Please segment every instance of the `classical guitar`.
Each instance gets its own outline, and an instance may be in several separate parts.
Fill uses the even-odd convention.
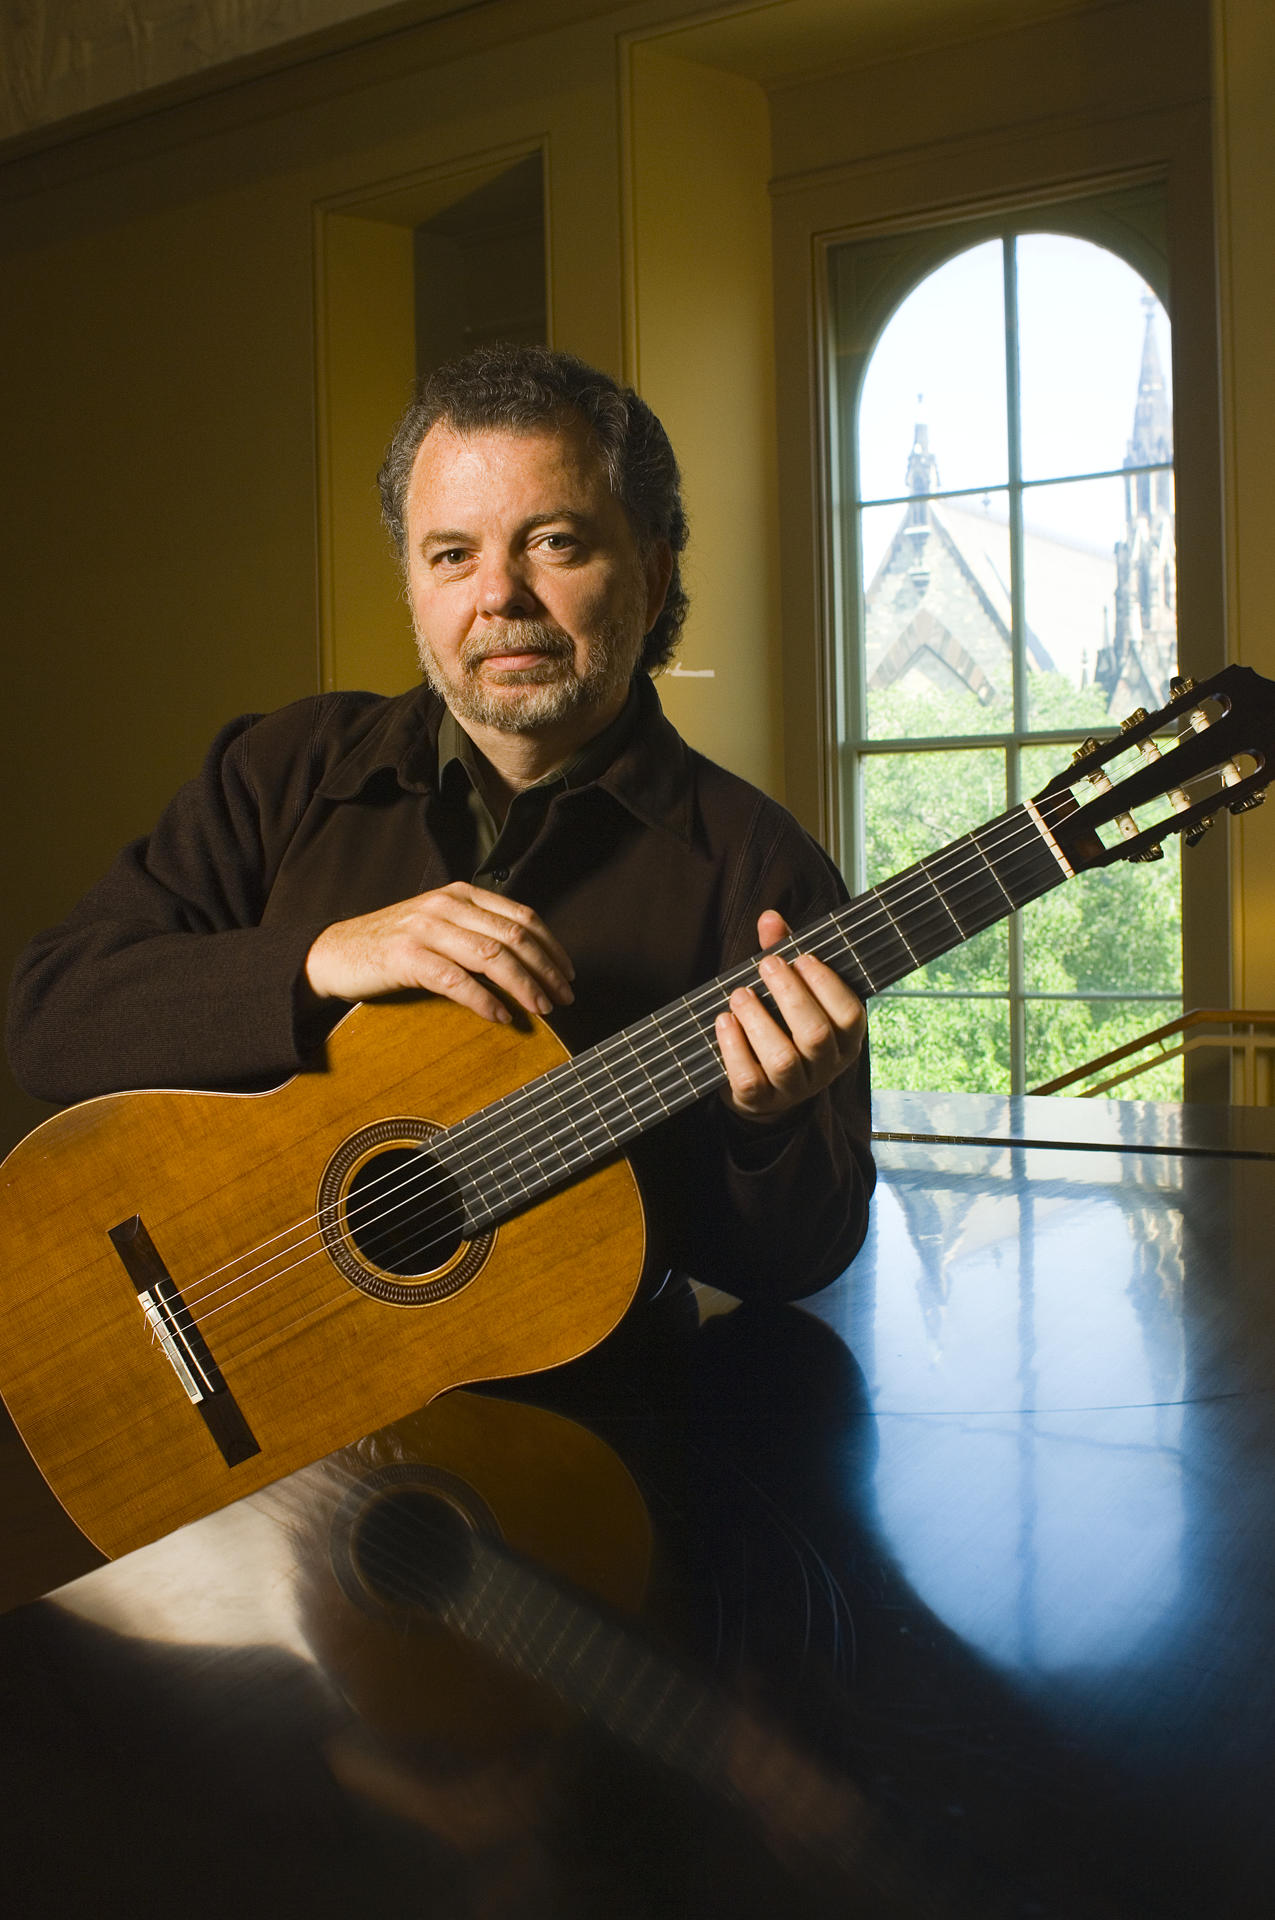
[[[22,1142],[2,1168],[0,1227],[7,1264],[0,1310],[0,1390],[34,1458],[72,1518],[103,1551],[115,1556],[287,1474],[457,1385],[548,1368],[593,1347],[620,1320],[639,1282],[646,1238],[624,1145],[724,1082],[713,1022],[737,983],[757,978],[752,960],[572,1058],[539,1021],[494,1028],[448,1002],[414,997],[356,1007],[330,1037],[327,1072],[302,1075],[270,1095],[143,1093],[108,1096],[66,1111]],[[1257,805],[1266,785],[1275,685],[1234,666],[1196,687],[1180,681],[1162,711],[1132,715],[1116,740],[1088,743],[1042,792],[795,935],[781,950],[817,952],[867,998],[1089,867],[1155,857],[1170,832],[1196,839],[1216,811]]]

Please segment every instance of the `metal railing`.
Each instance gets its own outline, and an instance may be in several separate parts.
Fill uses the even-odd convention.
[[[1163,1063],[1205,1048],[1227,1050],[1231,1063],[1231,1103],[1238,1105],[1275,1105],[1275,1012],[1228,1009],[1194,1009],[1030,1091],[1043,1096],[1077,1088],[1079,1097],[1098,1097]]]

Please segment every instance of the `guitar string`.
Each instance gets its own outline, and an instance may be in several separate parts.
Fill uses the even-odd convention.
[[[870,912],[854,930],[858,945],[879,944],[883,932],[896,952],[901,945],[914,960],[915,956],[892,922],[891,905],[906,914],[911,901],[923,893],[933,897],[935,904],[928,911],[929,921],[951,922],[963,939],[967,937],[957,916],[945,902],[940,880],[949,886],[961,884],[961,868],[976,871],[990,853],[1003,862],[1014,853],[1030,849],[1039,853],[1043,844],[1040,830],[1025,809],[1014,809],[989,825],[1000,833],[980,843],[979,835],[988,835],[988,825],[978,829],[854,902],[849,902],[815,926],[824,930],[823,937],[803,948],[800,935],[781,943],[777,950],[795,955],[805,951],[821,958],[825,952],[836,952],[858,961],[854,942],[847,937],[841,922],[852,916],[852,910],[868,908]],[[510,1104],[530,1104],[531,1089],[541,1087],[557,1073],[570,1079],[572,1066],[596,1122],[600,1122],[600,1133],[592,1149],[578,1127],[565,1100],[558,1096],[565,1115],[591,1160],[608,1145],[618,1144],[610,1137],[606,1101],[618,1106],[621,1119],[637,1119],[636,1111],[627,1094],[624,1080],[617,1081],[604,1060],[593,1076],[593,1088],[603,1088],[603,1106],[592,1098],[589,1082],[578,1073],[578,1062],[564,1061],[550,1072],[457,1124],[455,1132]],[[672,1005],[679,1007],[679,1023],[671,1027],[657,1026],[657,1041],[647,1057],[654,1061],[675,1042],[697,1028],[707,1043],[705,1013],[708,1006],[724,1004],[733,986],[755,978],[757,955],[749,961],[706,984]],[[347,1220],[367,1214],[405,1187],[413,1190],[386,1214],[407,1205],[417,1206],[433,1192],[447,1184],[453,1176],[447,1171],[432,1186],[420,1187],[420,1174],[400,1179],[401,1168],[370,1183],[366,1198],[347,1212]],[[276,1258],[287,1258],[289,1254],[301,1254],[292,1264],[270,1274],[264,1284],[283,1277],[317,1253],[323,1241],[311,1229],[321,1216],[318,1212],[232,1260],[193,1283],[201,1287],[238,1263],[295,1234],[309,1232],[310,1249],[304,1252],[305,1242],[277,1248]],[[628,1083],[645,1087],[661,1117],[670,1111],[657,1079],[646,1070],[647,1064],[629,1041],[629,1051],[635,1063],[627,1073]],[[510,1113],[496,1126],[486,1125],[484,1144],[491,1150],[500,1149],[502,1130],[525,1142],[525,1114]],[[233,1275],[219,1288],[197,1294],[187,1301],[187,1312],[194,1325],[203,1323],[193,1312],[193,1305],[202,1305],[237,1282],[251,1278],[269,1262]],[[717,1054],[710,1068],[711,1077],[693,1089],[691,1098],[699,1098],[726,1077]],[[1071,794],[1066,790],[1052,798],[1057,804],[1048,810],[1056,824],[1070,809]],[[208,1319],[258,1290],[253,1287],[212,1309],[203,1319]],[[689,1078],[676,1059],[663,1068],[666,1081],[670,1072]],[[985,884],[1003,892],[990,865]],[[576,1171],[559,1148],[558,1157],[563,1160],[566,1178]],[[599,1044],[603,1050],[626,1037],[623,1032]],[[591,1126],[586,1106],[580,1103],[575,1112]],[[591,1049],[577,1059],[596,1066],[589,1058],[599,1049]],[[393,1182],[379,1197],[372,1191],[377,1185]],[[433,1144],[425,1143],[420,1156],[428,1160]],[[908,928],[916,937],[918,923],[913,913]],[[535,1152],[528,1145],[525,1157],[535,1165]],[[638,1131],[657,1116],[654,1112],[639,1123]],[[658,1014],[636,1023],[646,1028]],[[867,976],[871,971],[861,962],[858,969]],[[900,894],[899,886],[909,882],[907,893]],[[939,866],[944,854],[950,856],[947,865]],[[938,875],[925,869],[932,866],[940,867]],[[326,1211],[338,1212],[339,1202]],[[513,1200],[516,1207],[525,1194]],[[701,1062],[698,1069],[702,1075],[705,1063]],[[1014,904],[1005,893],[1009,908]]]
[[[524,1147],[523,1157],[543,1187],[543,1173],[534,1151],[526,1142],[525,1131],[526,1108],[530,1105],[534,1108],[534,1102],[531,1098],[531,1089],[541,1087],[556,1074],[570,1079],[572,1066],[579,1064],[567,1061],[527,1087],[514,1090],[512,1094],[476,1115],[469,1116],[469,1123],[483,1119],[483,1114],[490,1114],[500,1109],[520,1105],[524,1108],[523,1112],[507,1112],[501,1125],[493,1127],[490,1121],[486,1123],[486,1144],[489,1148],[498,1148],[501,1144],[500,1133],[511,1125]],[[575,1077],[581,1086],[596,1118],[601,1122],[601,1133],[591,1147],[580,1131],[565,1100],[559,1098],[564,1114],[576,1133],[581,1145],[585,1148],[585,1159],[572,1164],[555,1144],[558,1157],[563,1163],[563,1172],[555,1174],[549,1184],[555,1184],[564,1177],[580,1170],[581,1166],[594,1160],[609,1147],[618,1143],[612,1136],[602,1109],[593,1097],[588,1082],[583,1080],[577,1071]],[[370,1197],[361,1209],[350,1209],[348,1217],[352,1218],[358,1212],[369,1213],[373,1207],[381,1204],[381,1200],[407,1188],[411,1189],[407,1198],[398,1202],[394,1208],[387,1209],[386,1213],[397,1211],[404,1205],[418,1206],[433,1191],[447,1183],[452,1176],[446,1168],[440,1180],[434,1182],[432,1186],[421,1186],[419,1172],[403,1180],[397,1180],[381,1198]],[[691,1018],[691,1022],[682,1021],[681,1029],[658,1029],[658,1044],[662,1047],[667,1039],[680,1039],[688,1025],[698,1025],[702,1036],[706,1037],[703,1016],[703,1002],[720,998],[723,987],[731,983],[731,976],[727,974],[718,980],[708,983],[693,996],[700,1004],[696,1006],[692,1005],[692,996],[687,996],[683,1003]],[[630,1079],[645,1087],[648,1094],[655,1104],[655,1109],[638,1123],[637,1130],[672,1111],[661,1090],[659,1081],[651,1076],[646,1069],[646,1063],[630,1043],[630,1051],[637,1064],[636,1072],[630,1075]],[[702,1079],[696,1085],[677,1061],[671,1061],[672,1069],[691,1088],[690,1099],[699,1098],[726,1077],[718,1056],[714,1053],[711,1062],[700,1062],[698,1070]],[[631,1100],[627,1096],[624,1086],[609,1071],[607,1064],[603,1062],[603,1070],[612,1083],[612,1094],[618,1097],[622,1120],[633,1121],[637,1116]],[[286,1258],[289,1253],[301,1253],[301,1259],[282,1269],[277,1269],[267,1276],[267,1281],[282,1277],[319,1251],[315,1245],[310,1252],[301,1251],[305,1243],[301,1242],[289,1247],[279,1248],[275,1258]],[[813,943],[803,950],[817,954],[823,951],[844,950],[848,943],[839,937],[841,929],[837,927],[832,930],[831,942]],[[252,1277],[252,1273],[263,1270],[259,1267],[233,1276],[219,1289],[198,1296],[196,1304],[203,1304],[238,1281]],[[515,1209],[527,1199],[532,1197],[518,1174],[516,1160],[512,1163],[515,1176],[523,1187],[523,1193],[513,1197],[512,1204]],[[213,1309],[206,1318],[247,1297],[249,1292],[257,1291],[254,1287]],[[310,1225],[310,1221],[304,1221],[274,1237],[276,1241],[285,1239],[289,1233],[304,1232]],[[739,980],[744,980],[754,976],[755,959],[738,969]],[[795,940],[785,943],[790,952],[796,953],[802,950]],[[1032,836],[1024,833],[1020,838],[1019,846],[1032,844]],[[849,908],[842,908],[831,919],[835,921],[844,918]],[[577,1105],[576,1112],[588,1121],[585,1106]],[[427,1145],[422,1151],[422,1158],[428,1159],[431,1148]],[[602,1075],[595,1075],[594,1086],[603,1085]],[[933,876],[925,875],[925,880],[933,891]],[[510,1204],[510,1196],[502,1193],[501,1198],[503,1203]],[[816,925],[827,929],[829,923],[826,919]],[[667,1082],[670,1067],[664,1066],[664,1077]],[[460,1122],[455,1131],[459,1132],[467,1123]],[[708,1068],[708,1078],[703,1078],[705,1064]],[[638,1022],[639,1027],[647,1026],[648,1021]],[[395,1176],[388,1175],[383,1177],[387,1182]],[[689,1103],[684,1097],[679,1104],[684,1105]],[[589,1059],[587,1054],[578,1058],[585,1061]],[[995,847],[995,843],[988,843],[997,851],[1004,851]],[[251,1254],[244,1254],[239,1259],[249,1258]],[[613,1041],[625,1036],[612,1036]],[[848,905],[864,905],[862,901]],[[909,877],[897,875],[896,880]],[[947,915],[948,909],[943,908],[943,914]],[[654,1058],[655,1054],[649,1054],[647,1058]],[[898,899],[896,886],[895,893],[896,903]],[[1039,839],[1035,843],[1039,851]],[[603,1048],[610,1044],[604,1041]],[[311,1242],[316,1237],[310,1234]],[[997,916],[1003,918],[1005,914],[1001,913]],[[978,830],[986,833],[986,828]],[[318,1215],[310,1217],[317,1220]],[[630,1125],[630,1134],[634,1129]]]
[[[548,1184],[554,1184],[580,1170],[582,1166],[591,1163],[611,1146],[619,1144],[612,1135],[597,1101],[593,1099],[588,1083],[581,1080],[581,1085],[595,1116],[601,1123],[601,1136],[590,1146],[578,1127],[565,1100],[559,1099],[563,1112],[585,1150],[585,1157],[573,1166],[559,1147],[554,1143],[559,1159],[563,1162],[563,1172],[555,1175]],[[361,1209],[351,1209],[348,1218],[360,1211],[366,1213],[396,1192],[410,1189],[405,1198],[397,1202],[394,1207],[385,1209],[383,1218],[407,1205],[416,1207],[434,1191],[446,1184],[451,1177],[450,1172],[446,1169],[441,1178],[430,1185],[422,1186],[419,1172],[403,1180],[399,1180],[380,1198],[370,1197]],[[692,996],[687,996],[682,1003],[691,1017],[690,1023],[683,1020],[681,1029],[658,1029],[658,1044],[663,1047],[669,1039],[680,1039],[688,1025],[696,1025],[704,1036],[703,1013],[703,1002],[721,999],[722,988],[731,984],[731,975],[727,974],[696,991],[693,998],[700,1002],[699,1006],[692,1005]],[[637,1130],[672,1111],[658,1083],[646,1069],[646,1063],[630,1043],[630,1051],[637,1063],[636,1071],[629,1077],[644,1087],[655,1104],[654,1110],[638,1123]],[[672,1068],[690,1088],[690,1099],[699,1098],[726,1077],[718,1055],[714,1054],[712,1062],[701,1062],[698,1069],[701,1075],[701,1082],[697,1085],[676,1060],[672,1061]],[[567,1061],[527,1087],[518,1089],[479,1114],[469,1116],[469,1122],[482,1119],[483,1115],[511,1105],[534,1106],[530,1088],[540,1087],[556,1073],[569,1078],[573,1062]],[[534,1150],[527,1143],[524,1128],[526,1113],[513,1112],[506,1115],[506,1119],[514,1128],[516,1138],[520,1139],[524,1150],[523,1157],[539,1180],[543,1191],[543,1173]],[[309,1251],[304,1251],[305,1242],[298,1242],[291,1247],[279,1248],[276,1258],[286,1258],[291,1252],[301,1256],[283,1269],[276,1268],[260,1285],[270,1284],[274,1279],[280,1279],[317,1253],[320,1248],[312,1244]],[[615,1080],[604,1061],[603,1070],[613,1083],[612,1092],[619,1097],[622,1118],[631,1121],[638,1117],[631,1101],[627,1096],[623,1085]],[[818,954],[822,951],[844,950],[850,944],[840,937],[842,929],[838,926],[833,929],[830,941],[808,945],[804,950]],[[260,1267],[235,1275],[220,1288],[197,1297],[196,1304],[202,1305],[219,1293],[226,1292],[228,1288],[262,1270],[269,1263],[262,1263]],[[202,1318],[207,1319],[246,1298],[258,1288],[250,1288],[221,1303]],[[486,1127],[486,1144],[489,1149],[501,1146],[500,1135],[504,1122],[494,1128],[489,1121]],[[526,1200],[532,1197],[518,1173],[516,1159],[512,1164],[515,1177],[523,1187],[523,1193],[512,1198],[514,1210]],[[1040,850],[1039,832],[1035,829],[1034,833],[1024,832],[1019,835],[1019,846],[1035,846],[1036,852]],[[942,904],[942,895],[935,885],[933,875],[922,873],[922,878],[939,901],[944,917],[951,911]],[[274,1237],[276,1241],[285,1239],[289,1233],[303,1232],[311,1225],[308,1219]],[[738,969],[738,976],[741,981],[753,977],[756,961],[754,956],[754,960]],[[900,903],[897,882],[911,877],[905,874],[877,892],[881,896],[893,885],[896,904]],[[850,906],[866,904],[862,899],[859,903],[850,903],[828,918],[835,922],[845,918]],[[978,855],[985,851],[977,846],[977,834],[988,832],[986,826],[965,838],[973,843],[973,852]],[[784,943],[790,952],[796,953],[803,950],[796,940]],[[1013,822],[1014,817],[1012,813],[991,825],[1000,826]],[[988,843],[992,851],[1004,853],[1004,846],[998,847],[993,841]],[[577,1106],[576,1112],[588,1121],[585,1106]],[[1014,826],[1009,834],[1003,835],[1003,840],[1009,841],[1018,829]],[[422,1158],[429,1159],[430,1149],[427,1145],[422,1151]],[[502,1192],[501,1199],[504,1204],[510,1204],[510,1196]],[[815,925],[827,928],[830,920],[826,919]],[[190,1318],[195,1319],[188,1300],[187,1311]],[[594,1086],[602,1084],[601,1076],[595,1076]],[[708,1068],[708,1078],[702,1078],[705,1064]],[[666,1081],[670,1070],[666,1065],[664,1072]],[[638,1022],[639,1027],[647,1026],[648,1021]],[[891,944],[898,945],[897,933]],[[683,1097],[678,1104],[689,1104]],[[388,1182],[394,1175],[388,1175],[383,1177]],[[460,1122],[456,1131],[468,1123]],[[309,1241],[314,1242],[315,1236],[311,1232]],[[944,874],[950,883],[950,871]],[[427,1238],[418,1244],[429,1244]],[[958,929],[960,924],[951,916]],[[624,1036],[612,1036],[613,1041]],[[246,1253],[240,1259],[252,1257]],[[1004,917],[1004,913],[998,913],[999,919]],[[885,917],[890,918],[887,907]],[[951,852],[955,849],[945,849],[944,852]],[[958,842],[955,846],[959,847],[964,843]],[[610,1043],[603,1042],[604,1048]],[[581,1059],[588,1060],[587,1054]],[[938,856],[929,856],[933,860]],[[317,1215],[310,1218],[317,1220]],[[578,1072],[575,1077],[580,1080]],[[875,900],[876,896],[868,896]]]

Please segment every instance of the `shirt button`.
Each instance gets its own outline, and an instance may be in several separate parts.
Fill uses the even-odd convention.
[[[489,876],[491,883],[498,887],[503,886],[509,877],[507,868],[501,867],[492,870]]]

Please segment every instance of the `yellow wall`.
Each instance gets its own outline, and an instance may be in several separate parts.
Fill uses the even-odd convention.
[[[317,436],[321,678],[324,688],[363,688],[396,692],[410,681],[412,661],[404,636],[404,604],[379,517],[376,477],[392,425],[411,390],[415,358],[415,293],[411,226],[324,210],[316,219]]]
[[[1275,203],[1275,11],[1266,0],[1215,0],[1215,81],[1221,313],[1228,645],[1231,657],[1275,680],[1275,460],[1275,264],[1271,244],[1271,210]],[[1275,1009],[1275,812],[1269,804],[1242,819],[1232,837],[1234,864],[1234,1002],[1252,1009]]]
[[[628,375],[666,424],[683,470],[692,537],[685,574],[694,609],[679,662],[659,689],[673,722],[702,750],[773,792],[783,793],[778,547],[773,398],[774,359],[768,185],[770,169],[769,117],[765,95],[755,82],[670,55],[677,38],[633,47],[630,67],[628,169],[631,240]]]

